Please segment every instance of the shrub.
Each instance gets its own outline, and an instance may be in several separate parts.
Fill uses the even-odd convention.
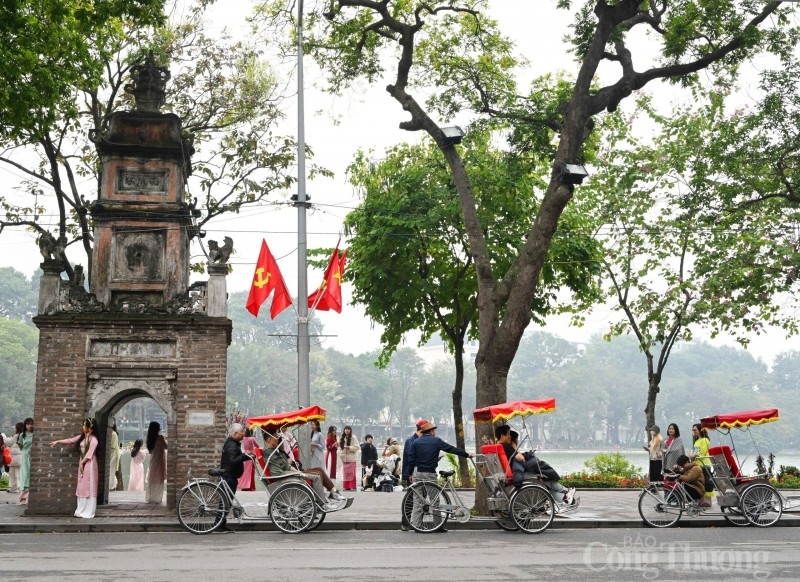
[[[471,463],[468,465],[470,478],[472,484],[463,484],[461,481],[461,477],[458,457],[452,453],[445,453],[445,457],[447,462],[448,468],[454,470],[455,472],[451,479],[455,487],[473,486],[471,485],[475,483],[475,468]]]
[[[647,486],[647,481],[639,476],[626,477],[609,475],[592,474],[585,472],[581,472],[568,475],[562,478],[560,482],[564,487],[591,488],[624,488],[639,489]]]
[[[779,481],[786,478],[800,478],[800,471],[797,467],[791,466],[787,466],[781,465],[778,472],[776,476]]]
[[[629,462],[626,457],[617,452],[609,454],[607,453],[602,453],[584,462],[584,465],[591,470],[591,472],[601,476],[612,476],[630,479],[637,477],[642,473],[642,469]]]

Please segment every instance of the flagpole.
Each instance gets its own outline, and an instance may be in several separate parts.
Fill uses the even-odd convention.
[[[305,157],[304,99],[303,56],[303,0],[299,0],[297,33],[298,51],[298,193],[297,197],[298,219],[298,280],[297,323],[298,381],[298,404],[301,409],[310,405],[309,353],[310,349],[308,318],[306,211],[307,205]],[[305,452],[308,446],[309,438],[306,430],[299,433],[301,451]]]

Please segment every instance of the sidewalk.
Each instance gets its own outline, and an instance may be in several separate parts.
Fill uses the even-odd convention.
[[[0,533],[89,532],[150,532],[183,531],[174,512],[168,512],[165,506],[154,506],[143,503],[143,492],[110,492],[110,504],[98,507],[96,517],[88,520],[67,516],[25,516],[25,507],[16,504],[17,496],[0,490]],[[644,526],[637,509],[639,490],[587,490],[577,491],[581,502],[579,509],[561,516],[557,515],[551,527],[556,528],[636,528]],[[356,499],[349,509],[327,515],[320,529],[335,530],[399,530],[402,493],[357,492],[347,492]],[[727,523],[719,514],[694,518],[682,516],[678,527],[726,527]],[[234,528],[246,531],[272,531],[274,528],[268,518],[262,521],[228,521]],[[493,521],[481,521],[473,519],[463,524],[448,520],[447,528],[453,531],[460,529],[497,529]],[[259,508],[267,498],[264,492],[237,492],[237,497],[245,507]],[[800,527],[800,513],[784,513],[776,527]],[[458,491],[466,507],[473,507],[474,491]],[[788,496],[796,492],[784,492]]]

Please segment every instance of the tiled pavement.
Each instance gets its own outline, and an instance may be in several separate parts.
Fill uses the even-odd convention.
[[[144,492],[110,492],[110,504],[98,507],[96,518],[88,520],[67,516],[26,515],[24,506],[16,505],[17,495],[0,490],[0,533],[39,532],[180,531],[181,527],[174,511],[168,511],[164,505],[156,506],[142,503]],[[635,528],[643,525],[637,509],[639,490],[587,490],[577,491],[581,501],[578,510],[562,515],[557,515],[552,528]],[[391,530],[399,528],[402,493],[362,492],[346,492],[355,499],[349,509],[327,515],[321,529]],[[266,494],[262,491],[237,493],[240,502],[251,511],[264,513]],[[683,516],[678,526],[726,526],[727,522],[717,514],[691,518]],[[496,529],[495,522],[472,519],[465,524],[448,521],[448,529]],[[273,526],[268,519],[237,523],[231,519],[231,525],[241,530],[273,530]],[[777,525],[791,527],[800,525],[800,513],[785,513]],[[474,504],[474,490],[458,491],[463,503],[469,508]],[[800,493],[787,491],[786,496]]]

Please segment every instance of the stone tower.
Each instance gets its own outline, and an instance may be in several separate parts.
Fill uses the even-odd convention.
[[[191,172],[192,141],[183,134],[179,116],[161,112],[169,71],[155,65],[151,55],[145,63],[132,69],[133,84],[125,87],[135,98],[135,110],[114,113],[105,132],[92,136],[103,167],[98,199],[90,206],[94,237],[90,293],[86,293],[79,268],[72,282],[61,279],[62,263],[44,252],[38,316],[33,319],[40,331],[35,408],[36,429],[28,513],[41,514],[71,514],[74,510],[78,454],[76,449],[46,447],[47,442],[78,434],[84,417],[95,417],[100,427],[98,506],[108,500],[110,420],[129,400],[145,396],[155,400],[167,416],[167,426],[161,428],[168,441],[166,502],[172,509],[189,468],[200,474],[216,461],[225,432],[227,348],[231,338],[231,325],[226,309],[225,259],[208,265],[209,281],[189,285],[189,245],[193,232],[194,209],[185,202],[185,183]]]

